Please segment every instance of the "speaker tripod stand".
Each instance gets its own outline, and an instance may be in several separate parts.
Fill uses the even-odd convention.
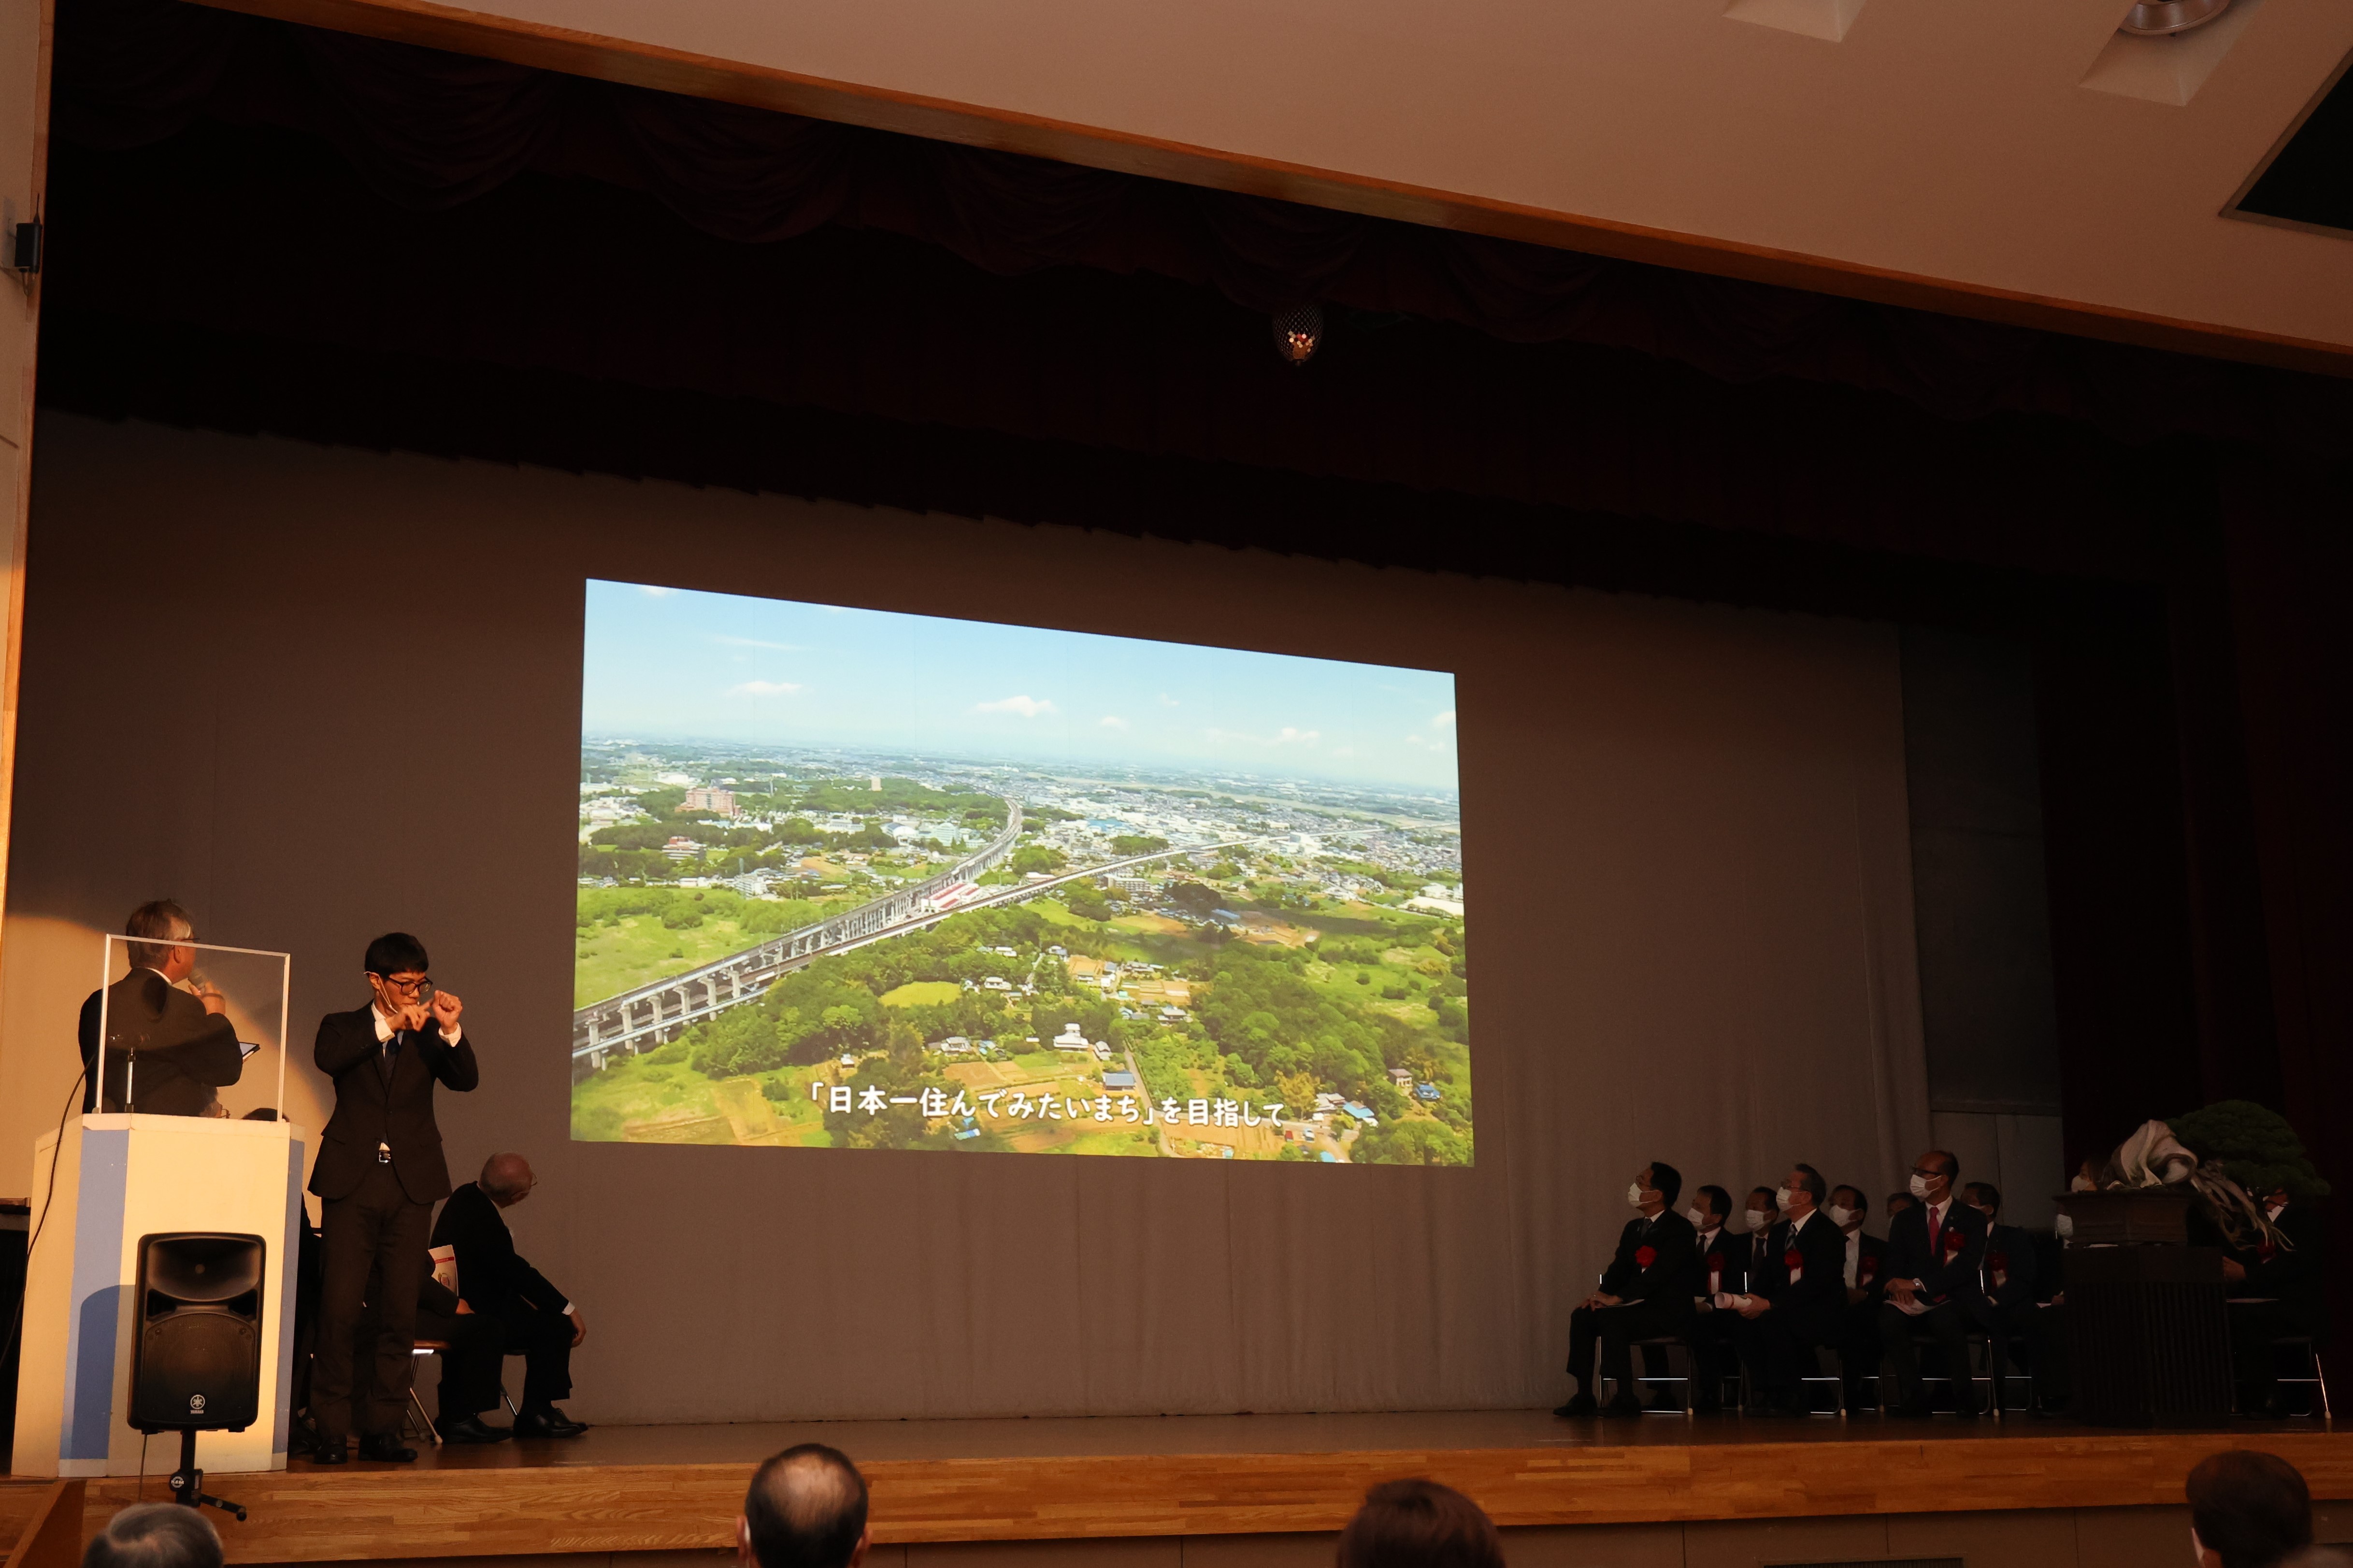
[[[182,1427],[179,1466],[167,1479],[173,1500],[193,1508],[208,1505],[224,1510],[242,1523],[248,1520],[248,1510],[240,1504],[203,1492],[204,1472],[195,1466],[196,1429]]]

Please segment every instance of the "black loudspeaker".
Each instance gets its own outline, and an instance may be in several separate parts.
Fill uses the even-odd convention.
[[[259,1236],[200,1232],[145,1235],[139,1245],[129,1424],[140,1431],[245,1429],[259,1412],[262,1307],[267,1247]]]

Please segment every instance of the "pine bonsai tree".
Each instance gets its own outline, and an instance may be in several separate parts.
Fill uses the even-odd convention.
[[[2221,1161],[2225,1173],[2250,1195],[2258,1198],[2283,1186],[2293,1199],[2308,1200],[2328,1195],[2330,1190],[2287,1121],[2278,1113],[2252,1100],[2235,1100],[2216,1102],[2168,1120],[2174,1136],[2203,1161]]]

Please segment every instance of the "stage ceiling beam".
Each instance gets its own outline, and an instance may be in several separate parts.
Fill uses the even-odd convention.
[[[1647,264],[2145,347],[2339,376],[2353,376],[2353,349],[2337,343],[1974,284],[1393,182],[968,103],[806,75],[628,39],[501,16],[427,0],[198,0],[219,8],[575,75],[972,146]]]

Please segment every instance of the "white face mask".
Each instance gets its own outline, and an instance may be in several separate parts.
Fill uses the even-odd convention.
[[[1744,1232],[1754,1232],[1763,1228],[1765,1221],[1764,1212],[1752,1209],[1745,1209],[1740,1216],[1739,1228]]]
[[[1630,1205],[1639,1207],[1642,1202],[1642,1189],[1639,1182],[1630,1183],[1627,1192],[1627,1201]]]
[[[1777,1205],[1785,1213],[1792,1206],[1793,1197],[1792,1191],[1785,1186],[1777,1190],[1776,1198]]]
[[[1908,1190],[1915,1198],[1926,1201],[1929,1195],[1930,1186],[1928,1178],[1915,1172],[1911,1175],[1908,1184]]]
[[[2089,1177],[2079,1174],[2071,1180],[2069,1191],[2073,1192],[2086,1192],[2094,1190],[2094,1184]]]
[[[1704,1232],[1709,1228],[1709,1215],[1704,1211],[1694,1206],[1684,1210],[1684,1215],[1696,1229]]]
[[[1842,1229],[1853,1222],[1856,1216],[1853,1210],[1843,1205],[1832,1205],[1828,1208],[1827,1213],[1833,1224]]]

